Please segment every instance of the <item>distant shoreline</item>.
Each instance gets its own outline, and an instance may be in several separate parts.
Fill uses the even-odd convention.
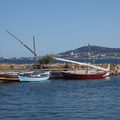
[[[85,58],[81,58],[77,59],[79,58],[74,59],[70,58],[66,58],[66,59],[70,59],[75,61],[84,62],[88,62],[94,64],[109,64],[107,63],[116,64],[120,64],[120,58],[115,58],[117,59],[113,58],[109,58],[111,59],[106,58],[102,59],[104,58],[88,58],[90,59]],[[22,64],[32,64],[35,62],[33,60],[29,59],[7,59],[3,60],[0,60],[0,64],[19,64],[17,65]],[[59,61],[58,61],[58,63],[64,63]],[[52,63],[57,63],[55,61]]]

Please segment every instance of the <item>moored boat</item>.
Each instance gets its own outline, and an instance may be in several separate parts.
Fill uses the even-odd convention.
[[[24,81],[28,82],[26,81],[31,82],[44,81],[49,79],[50,77],[51,72],[49,71],[45,72],[40,73],[36,72],[29,74],[18,74],[19,80],[22,82],[26,82]]]
[[[3,82],[8,81],[14,82],[15,81],[19,81],[19,78],[18,77],[14,78],[10,77],[12,78],[0,77],[0,81],[5,81]]]
[[[48,71],[44,72],[44,71],[39,72],[38,70],[38,72],[34,71],[36,72],[32,71],[30,72],[22,72],[24,73],[12,72],[0,73],[0,81],[5,81],[3,82],[7,81],[11,82],[16,81],[41,81],[46,80],[50,78],[50,73],[52,72]]]
[[[6,73],[2,72],[4,73],[0,73],[0,80],[3,81],[19,81],[19,79],[17,73],[18,72],[4,72]]]
[[[82,71],[81,69],[81,71],[77,70],[77,71],[75,70],[69,71],[70,70],[66,71],[62,71],[63,77],[69,79],[96,79],[105,78],[109,76],[110,66],[110,64],[109,64],[107,69],[96,66],[91,64],[79,62],[70,60],[68,60],[61,58],[55,58],[56,60],[65,61],[63,62],[68,62],[81,65],[86,66],[86,70]],[[88,69],[89,67],[92,68],[94,68],[94,72],[91,68],[90,70]]]
[[[64,78],[69,79],[98,79],[105,78],[109,76],[109,72],[105,72],[103,71],[99,72],[95,72],[91,73],[93,72],[89,73],[85,73],[73,71],[63,71],[62,73],[64,77]]]

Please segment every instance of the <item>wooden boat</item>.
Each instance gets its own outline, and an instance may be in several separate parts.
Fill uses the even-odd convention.
[[[44,81],[49,79],[50,77],[50,73],[52,72],[48,71],[46,72],[41,72],[43,73],[36,72],[29,74],[18,74],[19,79],[21,82],[25,82],[26,80],[26,82],[29,81],[33,82],[40,81]]]
[[[0,73],[0,80],[3,81],[19,81],[18,73],[19,75],[19,73],[22,74],[29,74],[34,72],[32,71],[30,72],[22,72],[24,73],[16,72],[4,72]]]
[[[35,71],[35,72],[30,73],[26,73],[18,74],[18,77],[20,81],[43,81],[49,79],[51,71],[50,73],[50,71],[46,72],[43,72],[43,71],[40,73]],[[37,58],[37,56],[35,48],[35,40],[33,36],[33,50],[30,48],[25,44],[18,38],[7,30],[4,30],[18,41],[22,44],[20,45],[22,45],[27,49],[34,55],[34,60],[36,64]]]
[[[19,81],[19,79],[17,75],[17,72],[7,72],[3,73],[0,73],[0,80],[3,81]]]
[[[5,81],[3,82],[8,81],[14,82],[15,81],[19,81],[19,78],[18,77],[14,78],[10,77],[11,78],[1,77],[0,76],[0,81]]]
[[[98,72],[94,72],[88,73],[76,71],[63,71],[62,73],[64,77],[64,78],[69,79],[98,79],[105,78],[109,76],[109,72],[103,72],[105,71]]]
[[[17,73],[13,72],[0,73],[0,81],[5,81],[3,82],[7,81],[11,82],[16,81],[40,81],[49,79],[50,75],[50,71],[45,72],[41,71],[42,72],[36,72],[33,71],[29,72],[25,72],[21,73],[15,72]]]
[[[86,66],[88,69],[88,67],[96,69],[93,71],[90,70],[90,71],[87,69],[83,71],[82,70],[80,71],[76,70],[78,71],[72,70],[74,71],[62,71],[62,73],[64,77],[64,78],[71,79],[96,79],[105,78],[109,76],[109,72],[110,66],[109,64],[107,69],[96,66],[91,64],[79,62],[70,60],[68,60],[61,58],[55,58],[56,60],[65,61],[63,62],[68,62],[72,63]]]

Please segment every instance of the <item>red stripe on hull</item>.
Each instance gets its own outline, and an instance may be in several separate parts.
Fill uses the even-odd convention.
[[[62,72],[62,73],[64,77],[64,78],[69,79],[99,79],[107,77],[106,74],[108,73],[96,74],[87,74],[89,75],[85,74],[75,74]]]

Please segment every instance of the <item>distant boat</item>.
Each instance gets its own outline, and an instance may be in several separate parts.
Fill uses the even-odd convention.
[[[41,72],[43,73],[36,72],[29,74],[18,74],[19,80],[22,82],[28,82],[26,81],[31,82],[44,81],[49,79],[50,77],[51,71],[46,71],[48,72]]]

